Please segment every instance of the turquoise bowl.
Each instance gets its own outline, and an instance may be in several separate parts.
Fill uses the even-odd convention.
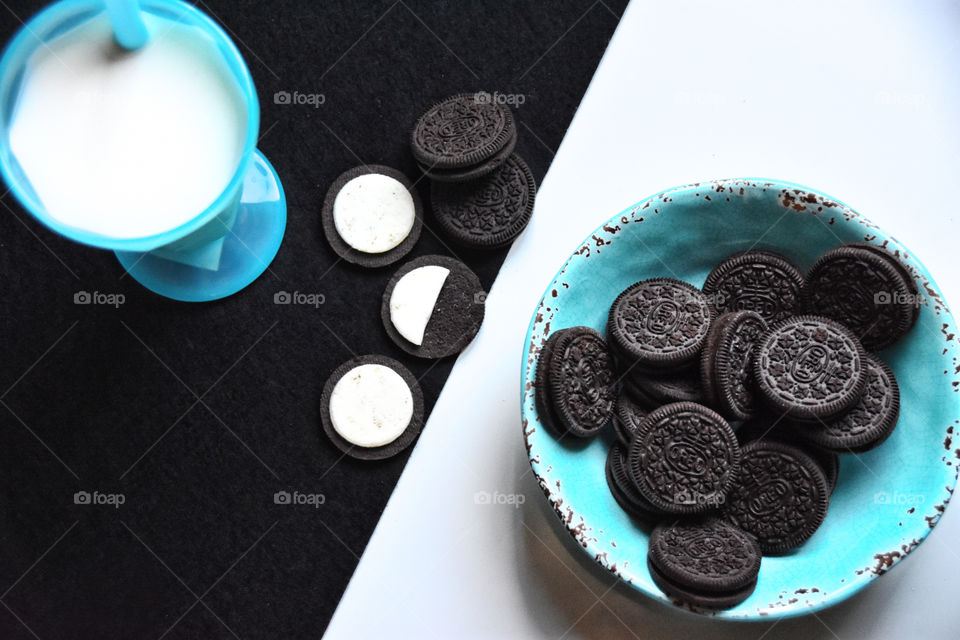
[[[559,440],[540,424],[534,398],[536,358],[551,331],[582,324],[604,332],[608,309],[620,291],[640,279],[669,275],[700,286],[713,265],[733,252],[753,248],[776,249],[805,269],[824,251],[844,242],[865,241],[885,247],[900,256],[915,278],[924,299],[918,323],[906,338],[880,354],[895,372],[901,388],[902,406],[898,427],[886,443],[867,454],[841,456],[840,478],[824,524],[801,548],[786,556],[764,557],[755,593],[734,608],[715,612],[683,606],[698,613],[729,619],[772,619],[805,614],[839,603],[888,572],[923,541],[940,519],[956,484],[960,452],[953,443],[960,420],[960,382],[956,325],[936,284],[922,264],[901,244],[851,208],[829,196],[796,184],[756,179],[735,179],[693,184],[661,192],[623,211],[593,232],[567,260],[539,302],[527,334],[523,356],[522,421],[530,462],[541,488],[563,524],[589,557],[642,593],[665,602],[672,602],[653,583],[646,566],[649,530],[621,510],[606,487],[604,467],[612,432],[586,442],[569,437]]]

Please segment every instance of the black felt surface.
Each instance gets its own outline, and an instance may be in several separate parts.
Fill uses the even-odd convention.
[[[392,165],[416,177],[406,143],[410,127],[423,109],[448,94],[481,89],[525,96],[517,110],[519,150],[540,182],[625,6],[623,0],[539,3],[380,1],[277,2],[224,0],[199,4],[221,21],[245,55],[261,96],[261,148],[281,175],[289,204],[287,237],[269,271],[245,291],[224,301],[197,305],[159,299],[126,276],[111,253],[75,245],[34,222],[9,195],[0,200],[0,334],[3,342],[0,393],[0,638],[317,638],[326,627],[409,454],[377,464],[346,459],[324,436],[318,418],[320,389],[332,370],[355,354],[381,353],[398,359],[420,378],[429,412],[454,362],[434,363],[413,359],[391,343],[380,324],[380,295],[392,270],[368,271],[339,262],[322,237],[319,216],[326,189],[340,172],[362,162]],[[9,0],[0,6],[0,38],[4,42],[41,3]],[[478,254],[455,250],[490,288],[507,250]],[[73,296],[80,291],[125,295],[122,306],[75,305]],[[324,94],[323,106],[274,104],[276,91]],[[323,306],[273,304],[278,291],[324,294]],[[322,506],[274,504],[276,491],[324,494]],[[73,504],[75,491],[124,495],[122,506]],[[426,226],[412,256],[450,252]]]

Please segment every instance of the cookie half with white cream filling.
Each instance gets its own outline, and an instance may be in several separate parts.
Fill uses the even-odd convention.
[[[423,222],[423,206],[415,187],[404,174],[392,168],[380,165],[366,165],[346,171],[337,178],[328,191],[322,210],[322,226],[328,242],[338,256],[350,263],[372,268],[387,266],[405,257],[415,245],[420,235]]]
[[[382,322],[389,337],[404,351],[415,356],[430,359],[443,358],[460,352],[471,342],[481,326],[484,314],[485,293],[477,276],[462,262],[445,256],[431,255],[414,259],[401,267],[390,280],[384,292],[381,308]]]
[[[419,434],[424,422],[424,404],[422,390],[411,372],[398,362],[385,356],[368,355],[355,358],[339,366],[325,383],[321,398],[321,421],[325,432],[334,445],[346,454],[361,460],[380,460],[397,454],[412,444]]]

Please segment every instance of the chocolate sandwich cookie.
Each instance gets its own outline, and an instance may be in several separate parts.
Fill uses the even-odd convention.
[[[609,451],[605,467],[605,473],[608,486],[615,500],[626,513],[645,521],[654,521],[665,515],[648,502],[632,483],[627,468],[627,447],[621,443],[615,442]]]
[[[828,482],[823,472],[814,460],[800,449],[780,442],[758,440],[743,446],[739,482],[731,491],[723,512],[731,522],[756,538],[763,552],[772,554],[781,553],[798,547],[816,531],[826,516],[829,498]]]
[[[912,279],[904,276],[901,265],[892,258],[861,246],[841,246],[824,253],[815,262],[807,276],[804,291],[805,303],[809,312],[835,319],[850,328],[868,351],[878,351],[893,344],[910,331],[918,315],[916,287]]]
[[[441,231],[456,243],[475,249],[495,249],[509,244],[524,230],[532,214],[536,192],[534,177],[524,161],[513,153],[496,169],[484,177],[470,182],[453,184],[433,183],[431,190],[431,202],[433,214]]]
[[[654,278],[635,283],[622,292],[613,303],[608,319],[608,335],[616,349],[626,358],[634,360],[639,370],[648,372],[681,369],[697,362],[712,321],[712,311],[705,296],[697,289],[685,282],[669,278]]]
[[[674,402],[690,402],[703,403],[705,398],[698,377],[694,371],[680,373],[666,372],[659,375],[645,375],[641,373],[626,376],[623,380],[623,387],[640,402],[648,406],[656,407]]]
[[[716,317],[713,321],[701,351],[698,372],[702,392],[706,404],[713,407],[717,406],[717,392],[714,380],[714,359],[720,335],[726,325],[734,317],[733,313],[724,313]]]
[[[380,165],[366,165],[346,171],[337,178],[328,190],[322,210],[321,219],[325,237],[336,254],[352,264],[373,268],[386,266],[399,260],[410,252],[418,240],[423,225],[423,208],[419,195],[410,180],[402,173],[392,168]]]
[[[827,418],[838,415],[854,406],[862,394],[866,379],[864,362],[865,354],[858,340],[847,328],[834,320],[817,316],[796,316],[773,326],[760,340],[754,357],[753,368],[756,388],[771,408],[793,418],[808,421]]]
[[[871,251],[885,259],[894,267],[903,278],[914,297],[915,303],[913,307],[915,322],[919,315],[921,307],[921,297],[919,293],[919,289],[914,276],[902,261],[895,255],[886,248],[865,242],[848,243],[843,246],[864,248],[866,250]]]
[[[756,346],[761,337],[768,329],[767,324],[759,314],[753,311],[740,311],[729,314],[729,319],[723,323],[717,337],[715,352],[712,358],[712,378],[715,400],[721,414],[732,420],[747,420],[752,416],[756,408],[753,374],[753,363]]]
[[[462,262],[445,256],[429,255],[414,259],[402,266],[389,281],[383,295],[381,309],[382,322],[389,337],[405,352],[421,358],[442,358],[459,352],[469,344],[480,329],[484,315],[484,293],[478,277]]]
[[[418,120],[411,134],[411,149],[415,159],[422,168],[446,179],[475,179],[497,168],[496,158],[506,159],[505,150],[516,142],[516,124],[508,106],[478,99],[480,95],[464,93],[450,97],[430,107]]]
[[[802,272],[785,257],[772,251],[764,250],[750,250],[731,255],[716,265],[707,277],[702,289],[718,313],[746,310],[756,311],[767,322],[779,321],[799,311],[801,307],[801,293],[804,281]]]
[[[592,437],[608,424],[614,412],[617,394],[613,360],[603,337],[593,329],[586,327],[573,327],[565,330],[554,345],[550,360],[549,385],[549,398],[560,422],[567,433],[580,437]]]
[[[637,402],[625,390],[621,390],[617,397],[616,407],[612,420],[614,431],[619,441],[625,445],[629,446],[641,421],[648,415],[648,411],[642,404]]]
[[[478,164],[462,169],[441,169],[424,165],[418,162],[417,166],[425,176],[434,182],[451,183],[459,183],[477,180],[486,176],[502,165],[513,152],[516,146],[517,135],[515,132],[503,148],[493,156]]]
[[[705,592],[700,592],[685,588],[667,579],[658,568],[653,565],[648,554],[647,566],[653,581],[661,591],[670,597],[687,604],[706,609],[725,609],[733,607],[747,599],[753,592],[756,586],[756,580],[744,587],[734,591],[713,593]]]
[[[402,364],[386,356],[370,355],[355,358],[341,365],[330,376],[324,386],[321,397],[321,424],[330,441],[346,455],[363,460],[378,460],[394,456],[411,445],[420,433],[424,419],[424,403],[421,389],[416,379]]]
[[[555,345],[566,329],[561,329],[551,334],[542,347],[538,356],[535,374],[535,400],[540,422],[556,435],[561,435],[565,433],[565,429],[557,414],[550,397],[550,378],[551,364]]]
[[[634,483],[647,500],[657,508],[668,513],[681,515],[701,513],[721,505],[737,477],[740,458],[740,449],[733,431],[723,418],[707,407],[693,403],[682,402],[666,405],[652,412],[641,421],[629,451],[629,472]]]
[[[673,584],[697,593],[713,594],[734,592],[756,583],[763,553],[753,536],[720,519],[712,518],[697,522],[662,523],[655,528],[650,536],[648,556],[650,562],[666,580]]]
[[[820,422],[798,425],[796,430],[799,436],[813,444],[841,453],[849,451],[858,452],[869,450],[884,442],[893,431],[898,421],[900,402],[899,388],[892,370],[876,356],[867,355],[865,359],[866,381],[864,391],[856,405],[840,417]]]

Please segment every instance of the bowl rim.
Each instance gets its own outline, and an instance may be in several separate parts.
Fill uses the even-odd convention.
[[[730,613],[726,610],[709,610],[685,605],[679,608],[663,593],[652,591],[623,577],[622,571],[607,558],[606,550],[598,547],[595,540],[583,535],[583,525],[588,521],[560,511],[561,504],[575,515],[563,495],[563,489],[551,485],[539,468],[547,462],[540,460],[531,437],[542,425],[534,402],[530,401],[533,391],[526,386],[531,383],[540,341],[534,340],[534,331],[540,323],[538,319],[552,290],[558,287],[561,278],[573,261],[583,258],[583,248],[592,245],[591,241],[609,229],[609,225],[651,205],[669,194],[685,192],[698,188],[711,190],[720,185],[782,190],[816,196],[822,205],[835,208],[848,219],[855,219],[867,229],[874,229],[900,256],[908,259],[911,275],[920,279],[923,293],[933,299],[935,310],[949,327],[956,329],[957,324],[935,280],[920,260],[893,236],[841,200],[809,186],[784,180],[754,177],[741,177],[707,180],[688,183],[659,191],[622,210],[596,227],[569,256],[551,280],[536,304],[525,336],[521,359],[521,421],[528,462],[541,490],[565,529],[578,543],[578,547],[594,561],[629,585],[635,591],[677,610],[704,617],[733,622],[776,620],[811,614],[843,602],[898,565],[927,538],[939,522],[957,485],[960,464],[954,464],[952,477],[932,517],[927,517],[928,525],[913,544],[892,556],[877,569],[863,571],[864,579],[848,581],[843,587],[814,602],[807,602],[805,607],[769,607],[751,612]],[[949,352],[960,358],[960,341],[956,338],[947,340]],[[960,406],[960,397],[954,403]]]

